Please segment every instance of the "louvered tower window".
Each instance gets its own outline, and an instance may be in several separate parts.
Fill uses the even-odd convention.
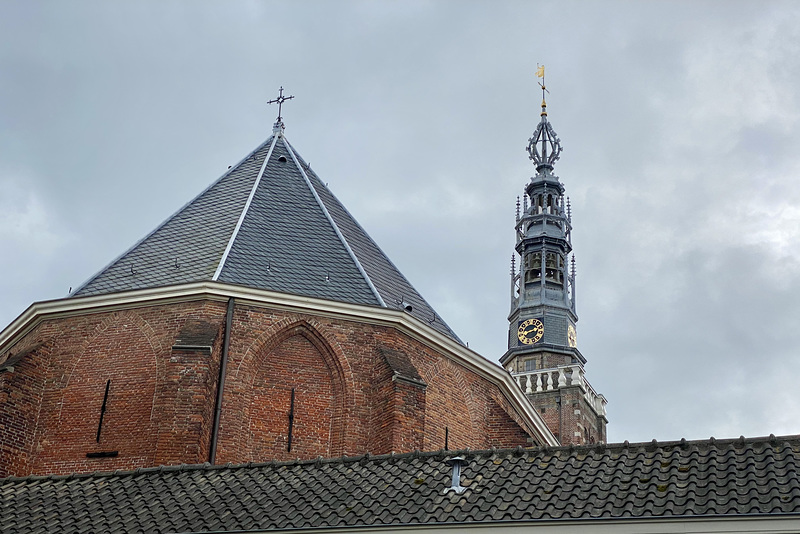
[[[541,276],[541,252],[535,252],[526,255],[525,262],[525,282],[527,283],[539,281]]]
[[[557,284],[560,286],[563,285],[563,280],[564,258],[561,254],[549,252],[546,253],[545,272],[545,281]]]

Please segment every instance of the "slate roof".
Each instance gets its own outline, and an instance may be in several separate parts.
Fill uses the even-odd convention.
[[[58,532],[199,532],[264,529],[372,526],[395,524],[453,524],[469,522],[678,517],[792,514],[800,518],[800,436],[692,441],[481,451],[461,451],[467,460],[459,483],[467,488],[463,494],[445,491],[451,484],[451,467],[444,461],[456,453],[439,452],[231,466],[175,466],[114,473],[0,479],[0,531],[24,533]]]
[[[94,295],[212,280],[250,287],[363,305],[400,308],[412,307],[410,313],[435,329],[461,343],[457,336],[401,273],[288,142],[281,128],[276,128],[273,135],[204,191],[131,248],[73,292],[72,296]]]

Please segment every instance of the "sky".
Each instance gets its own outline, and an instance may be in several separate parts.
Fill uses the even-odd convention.
[[[549,119],[565,147],[555,169],[571,199],[577,272],[578,347],[587,360],[587,379],[608,400],[609,442],[800,434],[800,138],[800,4],[788,2],[391,1],[329,2],[227,1],[53,2],[0,0],[0,325],[7,325],[33,302],[64,297],[206,187],[270,135],[277,110],[265,103],[283,86],[294,98],[283,107],[287,138],[426,299],[470,347],[494,362],[506,351],[515,202],[535,170],[524,149],[538,121],[541,96],[534,73],[538,64],[546,65]]]

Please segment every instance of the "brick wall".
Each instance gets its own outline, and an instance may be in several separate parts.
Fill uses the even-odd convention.
[[[579,445],[606,441],[606,423],[604,418],[597,415],[585,399],[581,388],[576,386],[563,387],[556,391],[536,393],[528,396],[545,423],[557,437],[562,445]]]
[[[46,364],[48,351],[38,343],[37,345],[23,349],[18,353],[19,359],[14,365],[0,372],[0,436],[0,458],[6,461],[0,461],[0,477],[16,473],[29,473],[32,467],[34,438],[36,430],[36,414],[41,403],[46,381]]]
[[[526,446],[530,432],[496,386],[394,328],[270,309],[237,303],[233,317],[216,462],[241,462],[443,448],[447,428],[450,449]],[[0,476],[94,471],[180,463],[199,463],[208,459],[225,324],[226,303],[198,301],[45,320],[0,357],[0,362],[35,347],[20,358],[13,371],[0,371]],[[287,450],[291,389],[296,390],[291,451]],[[98,443],[97,434],[106,384],[111,382]],[[116,454],[99,458],[87,457],[87,453]]]

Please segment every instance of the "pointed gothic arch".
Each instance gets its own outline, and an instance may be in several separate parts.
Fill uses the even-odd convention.
[[[258,461],[267,458],[289,458],[343,455],[346,451],[346,420],[353,407],[352,372],[346,358],[322,333],[319,325],[303,319],[283,320],[250,344],[230,377],[232,390],[229,399],[224,402],[221,436],[223,455],[226,448],[225,443],[239,436],[238,450],[245,449],[251,460]],[[289,420],[289,413],[292,408],[292,390],[294,390],[293,422]],[[292,429],[292,445],[289,451],[289,427],[291,423]]]
[[[432,365],[426,366],[422,373],[428,386],[426,392],[425,435],[424,444],[425,451],[443,448],[445,428],[447,428],[449,449],[474,448],[477,432],[480,427],[481,414],[471,389],[460,366],[447,359],[442,358]],[[462,401],[457,404],[456,399]]]
[[[129,310],[108,314],[95,327],[90,336],[75,349],[65,354],[54,353],[61,361],[51,358],[51,381],[43,396],[57,399],[53,404],[59,408],[43,418],[37,431],[38,453],[35,465],[36,470],[51,469],[58,470],[61,465],[73,465],[88,462],[86,454],[115,451],[114,467],[124,468],[153,463],[158,427],[154,410],[161,370],[158,356],[162,346],[149,324],[136,312]]]

